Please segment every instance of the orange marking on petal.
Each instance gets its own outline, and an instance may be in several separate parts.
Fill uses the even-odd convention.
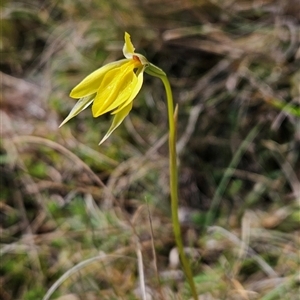
[[[134,55],[133,56],[133,60],[137,62],[141,63],[141,62],[138,56]]]

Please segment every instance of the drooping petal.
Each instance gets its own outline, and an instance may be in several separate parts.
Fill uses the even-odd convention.
[[[135,62],[130,60],[129,62],[118,68],[113,69],[106,73],[100,86],[97,93],[92,109],[93,116],[97,117],[103,114],[108,111],[113,109],[122,104],[122,103],[128,99],[121,97],[119,100],[118,98],[126,88],[130,87],[131,82],[133,81],[136,76],[133,71],[135,67]]]
[[[120,106],[125,107],[124,103],[126,102],[128,105],[128,100],[131,96],[135,86],[136,86],[137,82],[137,78],[134,72],[131,72],[131,73],[127,75],[128,79],[126,80],[127,84],[123,83],[119,90],[117,95],[113,102],[104,110],[103,110],[102,114],[106,113],[107,112],[112,111]]]
[[[114,116],[113,122],[110,127],[108,131],[101,141],[100,141],[99,145],[103,143],[112,133],[122,122],[129,113],[132,108],[132,102],[131,102]]]
[[[125,37],[124,35],[125,43],[123,47],[123,52],[124,56],[128,59],[131,59],[134,53],[135,49],[131,41],[130,36],[126,31],[125,33]]]
[[[79,114],[79,113],[85,109],[94,101],[95,95],[96,94],[92,94],[92,95],[86,97],[80,98],[73,108],[69,114],[60,125],[59,127],[61,127],[62,126],[72,118]]]
[[[88,96],[95,93],[98,90],[102,80],[107,72],[115,68],[117,68],[127,63],[129,59],[123,59],[118,61],[110,63],[100,68],[93,72],[85,78],[71,91],[70,96],[72,98],[80,98]]]
[[[114,111],[113,110],[112,114],[116,114],[118,113],[125,107],[134,100],[141,88],[143,83],[143,76],[144,68],[143,68],[139,70],[137,74],[137,80],[133,81],[131,87],[126,91],[130,92],[130,95],[125,102],[121,105]]]

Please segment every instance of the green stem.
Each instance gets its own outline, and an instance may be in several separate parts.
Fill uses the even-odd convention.
[[[181,261],[188,282],[194,299],[197,300],[198,298],[193,278],[193,276],[190,264],[185,254],[182,239],[180,224],[178,214],[178,176],[177,163],[176,140],[176,116],[174,116],[173,98],[171,89],[170,84],[166,76],[158,76],[162,81],[164,85],[166,92],[168,109],[169,129],[169,157],[170,179],[171,208],[172,214],[172,220],[175,239]]]

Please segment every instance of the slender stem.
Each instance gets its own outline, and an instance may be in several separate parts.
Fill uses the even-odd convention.
[[[181,232],[178,214],[178,176],[177,163],[176,140],[176,116],[174,116],[173,98],[171,89],[170,84],[166,76],[159,76],[163,83],[166,91],[168,109],[169,129],[169,157],[170,179],[171,208],[172,216],[173,229],[176,243],[181,261],[188,282],[194,299],[197,300],[198,298],[194,282],[190,264],[185,254],[183,245]]]

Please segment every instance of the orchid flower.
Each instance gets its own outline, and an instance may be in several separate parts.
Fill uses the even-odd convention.
[[[133,101],[142,87],[143,79],[143,74],[146,68],[153,69],[151,73],[165,74],[161,69],[149,63],[147,59],[142,55],[134,52],[135,50],[129,35],[126,31],[125,36],[125,43],[123,49],[124,59],[110,63],[93,72],[81,81],[70,93],[71,98],[79,99],[65,120],[61,123],[60,127],[82,111],[92,104],[92,113],[93,117],[97,117],[109,112],[114,116],[113,121],[108,131],[99,144],[103,143],[122,122],[132,109]]]
[[[172,219],[174,234],[182,264],[185,273],[194,299],[198,299],[192,272],[188,259],[185,254],[183,244],[179,219],[178,214],[178,176],[177,163],[176,140],[177,108],[174,111],[173,102],[173,98],[170,83],[164,71],[151,63],[142,55],[134,52],[135,48],[131,42],[129,33],[125,33],[125,43],[123,48],[123,52],[125,59],[110,63],[100,68],[89,75],[78,84],[70,93],[70,97],[79,99],[69,114],[60,126],[64,125],[68,121],[92,104],[92,113],[95,118],[109,112],[114,115],[113,121],[108,131],[99,144],[103,143],[122,122],[132,109],[133,101],[142,87],[143,79],[143,73],[160,78],[164,85],[166,94],[168,110],[169,128],[170,188]],[[48,299],[48,293],[43,299]]]

